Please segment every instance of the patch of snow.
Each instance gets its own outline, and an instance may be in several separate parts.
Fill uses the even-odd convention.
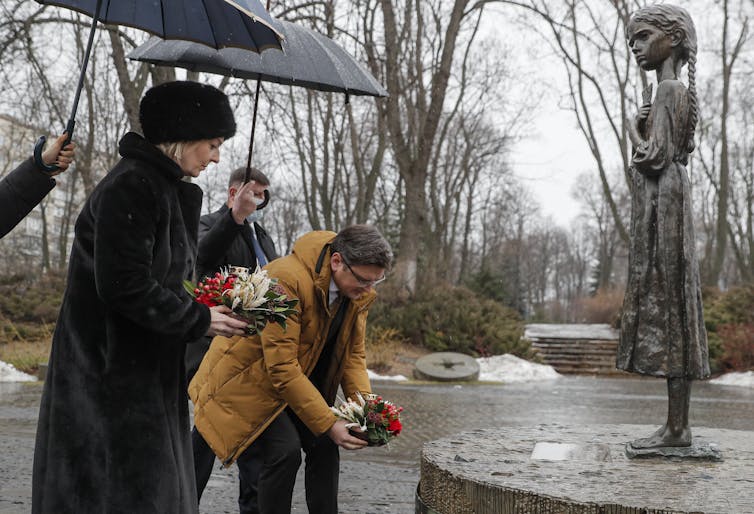
[[[0,382],[17,382],[36,381],[37,378],[17,370],[12,364],[6,363],[0,360]]]
[[[749,371],[745,372],[733,372],[725,374],[715,379],[708,381],[711,383],[720,385],[744,387],[754,387],[754,371]]]
[[[368,374],[370,380],[374,380],[397,381],[404,381],[409,380],[405,376],[401,375],[396,375],[388,376],[380,375],[376,373],[371,370],[367,370]]]
[[[579,340],[619,340],[619,331],[606,324],[527,324],[525,326],[524,339],[565,339],[570,340],[574,339]]]
[[[498,381],[510,383],[517,382],[527,382],[558,379],[561,376],[552,366],[534,363],[522,359],[510,354],[504,354],[490,357],[476,359],[480,367],[480,371],[479,380],[486,381]]]

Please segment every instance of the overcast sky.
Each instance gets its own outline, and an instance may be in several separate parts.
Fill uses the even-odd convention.
[[[579,213],[580,206],[571,193],[579,175],[593,168],[594,162],[583,136],[577,127],[574,115],[558,105],[559,97],[563,92],[558,84],[567,84],[562,63],[552,55],[539,36],[524,30],[510,18],[510,10],[506,11],[499,7],[493,7],[486,10],[483,16],[481,35],[485,38],[493,38],[509,49],[508,58],[514,60],[517,73],[521,76],[531,77],[519,82],[523,90],[509,92],[513,95],[525,95],[536,89],[543,89],[537,109],[532,113],[531,127],[527,131],[527,136],[514,146],[511,161],[514,174],[538,201],[543,216],[551,216],[554,222],[566,228]],[[537,82],[531,90],[525,88],[528,81]]]
[[[579,213],[580,205],[572,196],[572,191],[579,175],[593,166],[593,161],[583,137],[577,130],[573,114],[560,109],[553,101],[551,105],[543,105],[541,110],[534,119],[532,135],[518,143],[515,147],[512,158],[514,173],[539,201],[543,216],[551,216],[558,225],[568,227],[570,223]]]

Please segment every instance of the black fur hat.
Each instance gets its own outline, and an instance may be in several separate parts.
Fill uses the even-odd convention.
[[[153,87],[147,91],[140,103],[140,121],[145,139],[153,144],[209,139],[220,137],[227,139],[235,134],[236,126],[233,114],[227,96],[221,91],[213,86],[189,81],[176,81],[166,83]]]

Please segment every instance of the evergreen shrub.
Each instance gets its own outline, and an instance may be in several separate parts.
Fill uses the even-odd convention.
[[[710,362],[713,372],[738,371],[745,371],[754,368],[754,285],[732,288],[724,292],[714,289],[708,289],[704,291],[704,314],[709,346]]]
[[[3,278],[0,282],[0,317],[16,322],[49,323],[54,323],[57,319],[65,287],[65,276],[63,272],[50,272],[35,276],[15,275]]]
[[[529,342],[522,339],[524,324],[518,313],[496,301],[478,295],[467,288],[447,285],[440,285],[424,291],[411,300],[401,300],[395,291],[381,290],[377,302],[370,309],[370,325],[394,329],[411,342],[422,346],[432,351],[453,351],[475,356],[485,356],[509,353],[526,358],[531,358],[532,354]]]

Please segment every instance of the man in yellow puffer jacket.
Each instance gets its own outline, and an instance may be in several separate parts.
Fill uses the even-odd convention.
[[[392,252],[388,243],[375,228],[367,225],[353,225],[339,232],[317,231],[306,234],[296,241],[291,255],[271,262],[266,268],[270,276],[277,279],[290,297],[298,299],[297,313],[288,320],[286,329],[271,323],[257,336],[215,339],[190,385],[189,393],[194,404],[195,427],[224,465],[230,465],[249,447],[264,461],[257,484],[259,513],[290,513],[292,492],[303,449],[306,454],[306,496],[310,513],[336,513],[339,465],[338,447],[350,450],[364,448],[366,442],[349,434],[344,421],[337,420],[329,408],[334,402],[339,385],[345,395],[354,398],[356,392],[371,392],[366,366],[364,338],[368,308],[376,296],[374,286],[383,280],[392,260]]]

